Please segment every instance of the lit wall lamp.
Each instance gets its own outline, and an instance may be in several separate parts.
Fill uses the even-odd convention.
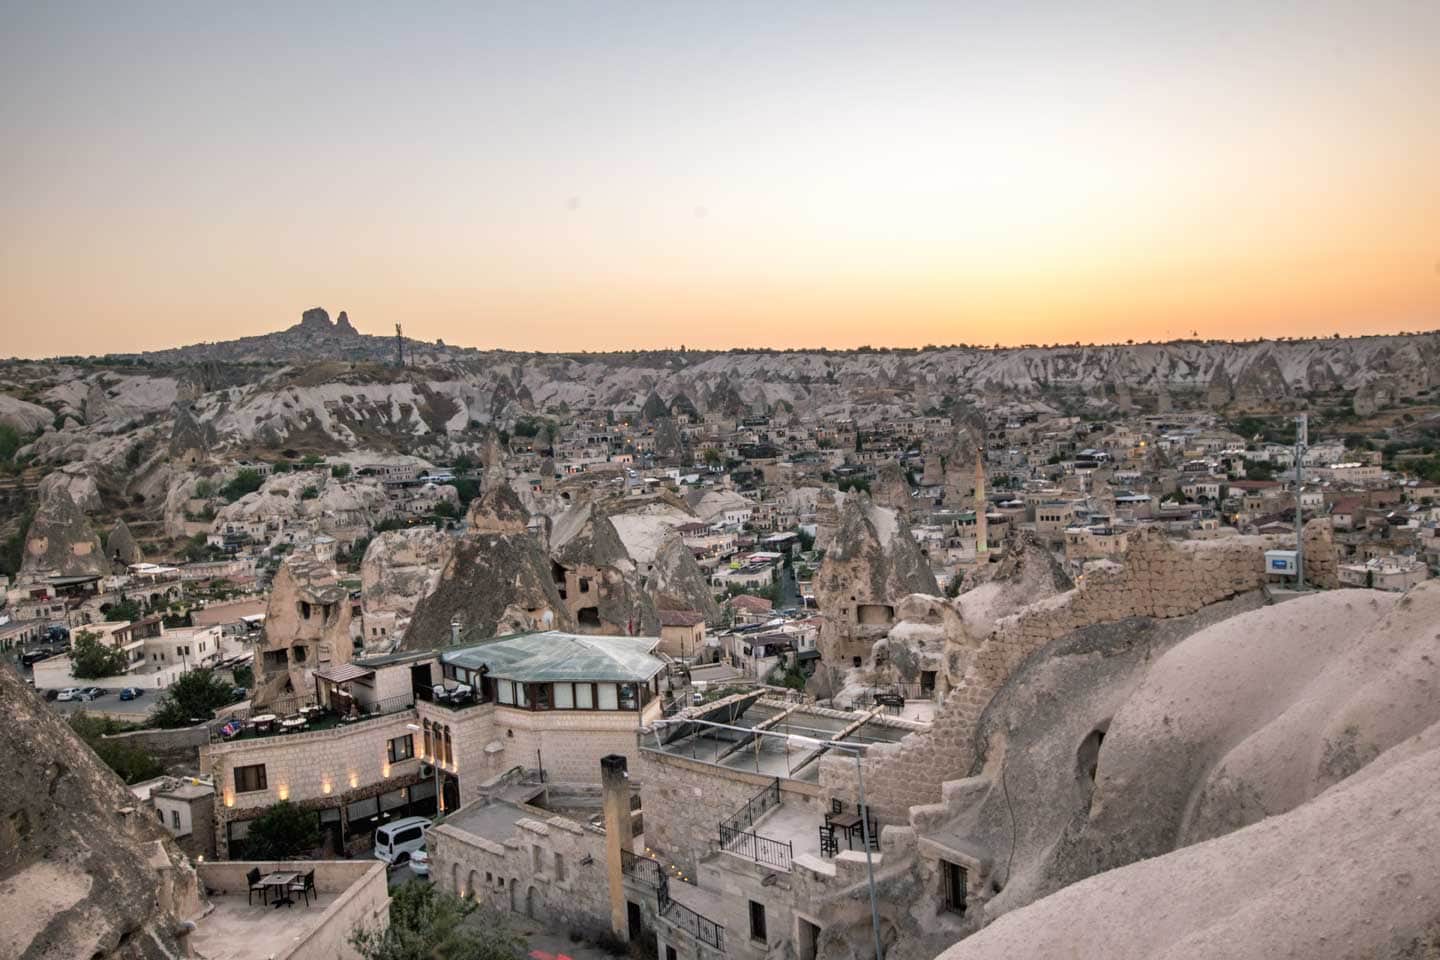
[[[289,790],[288,785],[283,785],[283,784],[277,787],[277,793],[279,800],[284,801],[288,800],[289,794]]]
[[[332,781],[327,777],[322,782],[322,793],[326,795],[331,794],[333,788]]]
[[[352,770],[349,775],[349,784],[352,789],[358,787],[358,774]]]
[[[227,791],[224,796],[224,803],[227,808],[233,808],[235,804],[235,798],[233,793]]]

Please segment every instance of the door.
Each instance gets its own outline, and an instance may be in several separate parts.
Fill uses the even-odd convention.
[[[640,906],[635,902],[627,901],[627,925],[628,939],[632,942],[637,942],[642,938],[643,916]]]

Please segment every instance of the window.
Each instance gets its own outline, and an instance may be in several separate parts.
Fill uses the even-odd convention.
[[[565,878],[565,866],[563,856],[558,850],[554,855],[554,877],[557,882],[563,882]]]
[[[763,943],[767,943],[766,920],[766,914],[764,905],[755,901],[749,901],[749,913],[750,935],[751,939]]]
[[[432,739],[431,727],[428,719],[424,724],[423,734],[424,738],[424,752],[425,756],[433,758],[435,755]]]
[[[307,657],[307,648],[303,645],[297,645],[293,647],[294,662],[298,663],[302,663],[306,661]]]
[[[618,709],[618,704],[617,693],[615,684],[598,684],[598,708],[602,710],[614,710]]]
[[[499,680],[497,683],[497,699],[500,704],[514,704],[514,686],[512,682],[507,680]]]
[[[592,684],[586,683],[578,683],[574,685],[575,699],[575,708],[588,710],[594,708],[594,688]]]
[[[538,684],[534,686],[535,700],[535,705],[537,709],[547,710],[551,709],[552,689],[552,685],[548,684]]]
[[[529,699],[527,693],[527,685],[519,681],[514,683],[516,705],[522,707],[529,707]]]
[[[453,751],[453,743],[450,729],[447,725],[444,729],[444,757],[446,765],[454,766]]]
[[[636,684],[631,683],[628,683],[619,685],[619,708],[623,710],[633,711],[638,709],[637,692]]]
[[[171,810],[171,824],[172,828],[178,830],[180,827],[180,816],[178,810]]]
[[[266,769],[264,764],[235,767],[233,771],[234,788],[236,793],[254,792],[267,790]]]
[[[395,738],[389,740],[387,750],[388,760],[393,763],[414,758],[414,735],[408,734],[403,736]]]
[[[941,861],[944,884],[944,905],[946,910],[952,912],[963,915],[966,911],[966,899],[967,871],[963,866],[945,861]]]
[[[558,683],[553,685],[553,693],[554,705],[556,709],[573,709],[575,705],[574,685],[570,683]]]
[[[675,948],[672,946],[667,945],[665,952],[665,960],[677,960],[677,954]]]

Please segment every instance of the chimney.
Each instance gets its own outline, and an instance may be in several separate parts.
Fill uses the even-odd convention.
[[[631,831],[630,789],[625,756],[612,754],[601,758],[603,811],[606,840],[606,870],[611,909],[612,933],[625,940],[629,939],[627,903],[623,880],[622,852],[633,852],[633,839]]]

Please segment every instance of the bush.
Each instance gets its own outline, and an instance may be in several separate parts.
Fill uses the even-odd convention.
[[[216,709],[231,703],[233,688],[214,675],[210,669],[202,668],[186,672],[163,692],[149,718],[153,725],[165,728],[189,727],[194,723],[213,719]]]
[[[107,740],[103,737],[133,729],[130,725],[118,723],[112,720],[91,716],[82,711],[70,716],[68,721],[71,728],[97,755],[108,766],[128,784],[132,784],[157,777],[164,773],[164,766],[144,749],[124,741]]]
[[[71,651],[72,672],[75,677],[81,679],[95,679],[116,676],[124,672],[127,665],[127,659],[124,652],[103,644],[100,639],[100,635],[94,632],[82,630],[75,635]]]
[[[317,486],[312,485],[304,487],[301,493],[301,500],[308,500],[317,499],[319,496],[319,490]]]
[[[342,463],[331,466],[331,476],[336,479],[345,479],[351,474],[351,465]]]
[[[235,476],[221,488],[221,494],[228,502],[233,502],[248,494],[259,490],[263,483],[263,479],[257,470],[250,468],[243,468]]]
[[[486,911],[479,923],[465,922],[480,908],[474,903],[429,883],[406,883],[394,889],[390,900],[389,925],[382,929],[362,925],[352,931],[349,942],[364,960],[429,960],[434,957],[449,960],[517,960],[525,954],[526,942],[516,935],[501,916]]]
[[[320,846],[320,835],[316,814],[288,801],[280,801],[270,806],[258,817],[252,820],[245,841],[247,857],[253,859],[280,860],[308,853]]]

